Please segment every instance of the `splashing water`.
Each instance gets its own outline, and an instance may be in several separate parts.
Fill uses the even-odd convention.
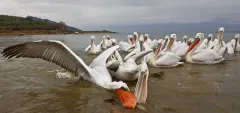
[[[68,72],[63,70],[62,68],[62,70],[58,70],[48,71],[50,73],[57,73],[55,74],[57,78],[64,79],[71,79],[75,78],[71,75],[72,74]]]

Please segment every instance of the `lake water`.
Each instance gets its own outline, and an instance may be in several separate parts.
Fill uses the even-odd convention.
[[[240,68],[240,54],[236,53],[235,55],[228,57],[227,61],[220,64],[212,65],[207,65],[185,64],[179,67],[166,69],[150,68],[150,75],[148,83],[148,97],[147,102],[144,106],[146,110],[137,107],[132,110],[122,108],[114,91],[109,91],[85,81],[76,82],[76,79],[72,78],[61,78],[60,76],[66,77],[69,73],[54,64],[38,59],[30,59],[24,58],[7,60],[0,55],[0,109],[1,113],[86,113],[108,113],[112,111],[119,111],[125,113],[143,113],[147,112],[152,113],[158,113],[162,112],[167,113],[240,113]],[[6,47],[15,44],[36,40],[46,40],[51,39],[63,41],[68,46],[88,64],[97,56],[89,56],[83,51],[90,42],[89,37],[93,34],[79,35],[58,35],[26,36],[16,37],[18,36],[0,36],[0,53]],[[119,41],[122,40],[126,41],[126,34],[109,34]],[[228,41],[232,38],[233,34],[226,34],[224,36],[224,40]],[[155,37],[157,38],[164,37],[165,34],[150,34],[150,37]],[[96,43],[99,43],[104,34],[96,35]],[[132,90],[134,89],[136,82],[130,82],[129,85]],[[179,40],[182,40],[182,34],[177,34]],[[155,73],[162,73],[159,75],[153,74]],[[189,34],[192,38],[194,35]]]

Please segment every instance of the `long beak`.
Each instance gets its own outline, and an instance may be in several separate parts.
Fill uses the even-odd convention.
[[[141,104],[141,103],[144,104],[146,103],[147,95],[147,87],[148,73],[144,72],[140,72],[140,76],[139,76],[137,84],[135,90],[135,95],[137,99],[137,102]]]
[[[131,51],[129,50],[135,48],[135,44],[131,45],[125,50],[127,51]]]
[[[135,108],[135,107],[137,103],[137,101],[135,95],[129,91],[123,88],[120,88],[115,90],[119,99],[122,104],[123,107],[132,109]]]
[[[200,43],[200,38],[196,38],[189,48],[188,49],[185,54],[185,55],[191,51],[197,44],[198,46],[199,41]]]
[[[171,38],[170,42],[168,46],[167,50],[170,50],[173,44],[174,40],[174,38]]]
[[[207,46],[211,40],[211,37],[208,37]]]
[[[166,39],[162,48],[165,49],[166,46],[168,42],[168,39]]]
[[[143,50],[143,41],[139,41],[140,47],[140,52],[144,51]]]
[[[91,46],[93,44],[94,40],[92,38],[91,41]]]
[[[133,39],[135,40],[133,40],[134,42],[135,43],[137,39],[137,36],[135,34]]]
[[[146,36],[144,36],[144,42],[149,38]]]
[[[133,38],[130,38],[131,46],[133,43]]]
[[[186,45],[187,42],[187,39],[185,37],[184,41]]]
[[[192,42],[190,41],[188,41],[187,45],[188,43],[188,46],[191,46]]]
[[[235,38],[235,44],[234,49],[235,51],[238,43],[238,38]]]
[[[219,41],[221,45],[222,48],[223,46],[222,39],[223,33],[224,32],[220,31],[220,34],[219,39],[220,37]]]
[[[162,44],[160,43],[157,50],[155,52],[155,56],[156,56],[160,53]]]

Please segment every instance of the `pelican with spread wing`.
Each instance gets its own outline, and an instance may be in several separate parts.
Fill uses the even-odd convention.
[[[76,55],[73,51],[60,41],[52,40],[45,41],[39,40],[40,41],[27,42],[15,45],[13,45],[4,49],[2,53],[4,57],[9,58],[11,58],[15,56],[17,58],[21,57],[34,58],[38,58],[54,63],[71,72],[76,76],[77,76],[102,87],[109,90],[115,90],[123,106],[129,108],[134,108],[137,102],[135,95],[130,92],[128,87],[127,84],[121,81],[115,82],[117,81],[112,81],[112,78],[109,73],[106,67],[106,61],[109,56],[120,47],[117,45],[110,48],[106,50],[102,53],[96,58],[93,61],[89,66],[86,65],[81,58]]]

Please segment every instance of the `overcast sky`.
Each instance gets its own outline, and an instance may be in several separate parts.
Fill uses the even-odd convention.
[[[127,25],[144,24],[167,23],[195,23],[213,21],[223,21],[226,23],[240,23],[240,10],[240,0],[1,0],[0,7],[0,13],[4,14],[22,16],[32,15],[38,17],[45,18],[56,21],[63,21],[67,24],[76,27],[85,29],[94,28],[94,26],[104,26]]]

